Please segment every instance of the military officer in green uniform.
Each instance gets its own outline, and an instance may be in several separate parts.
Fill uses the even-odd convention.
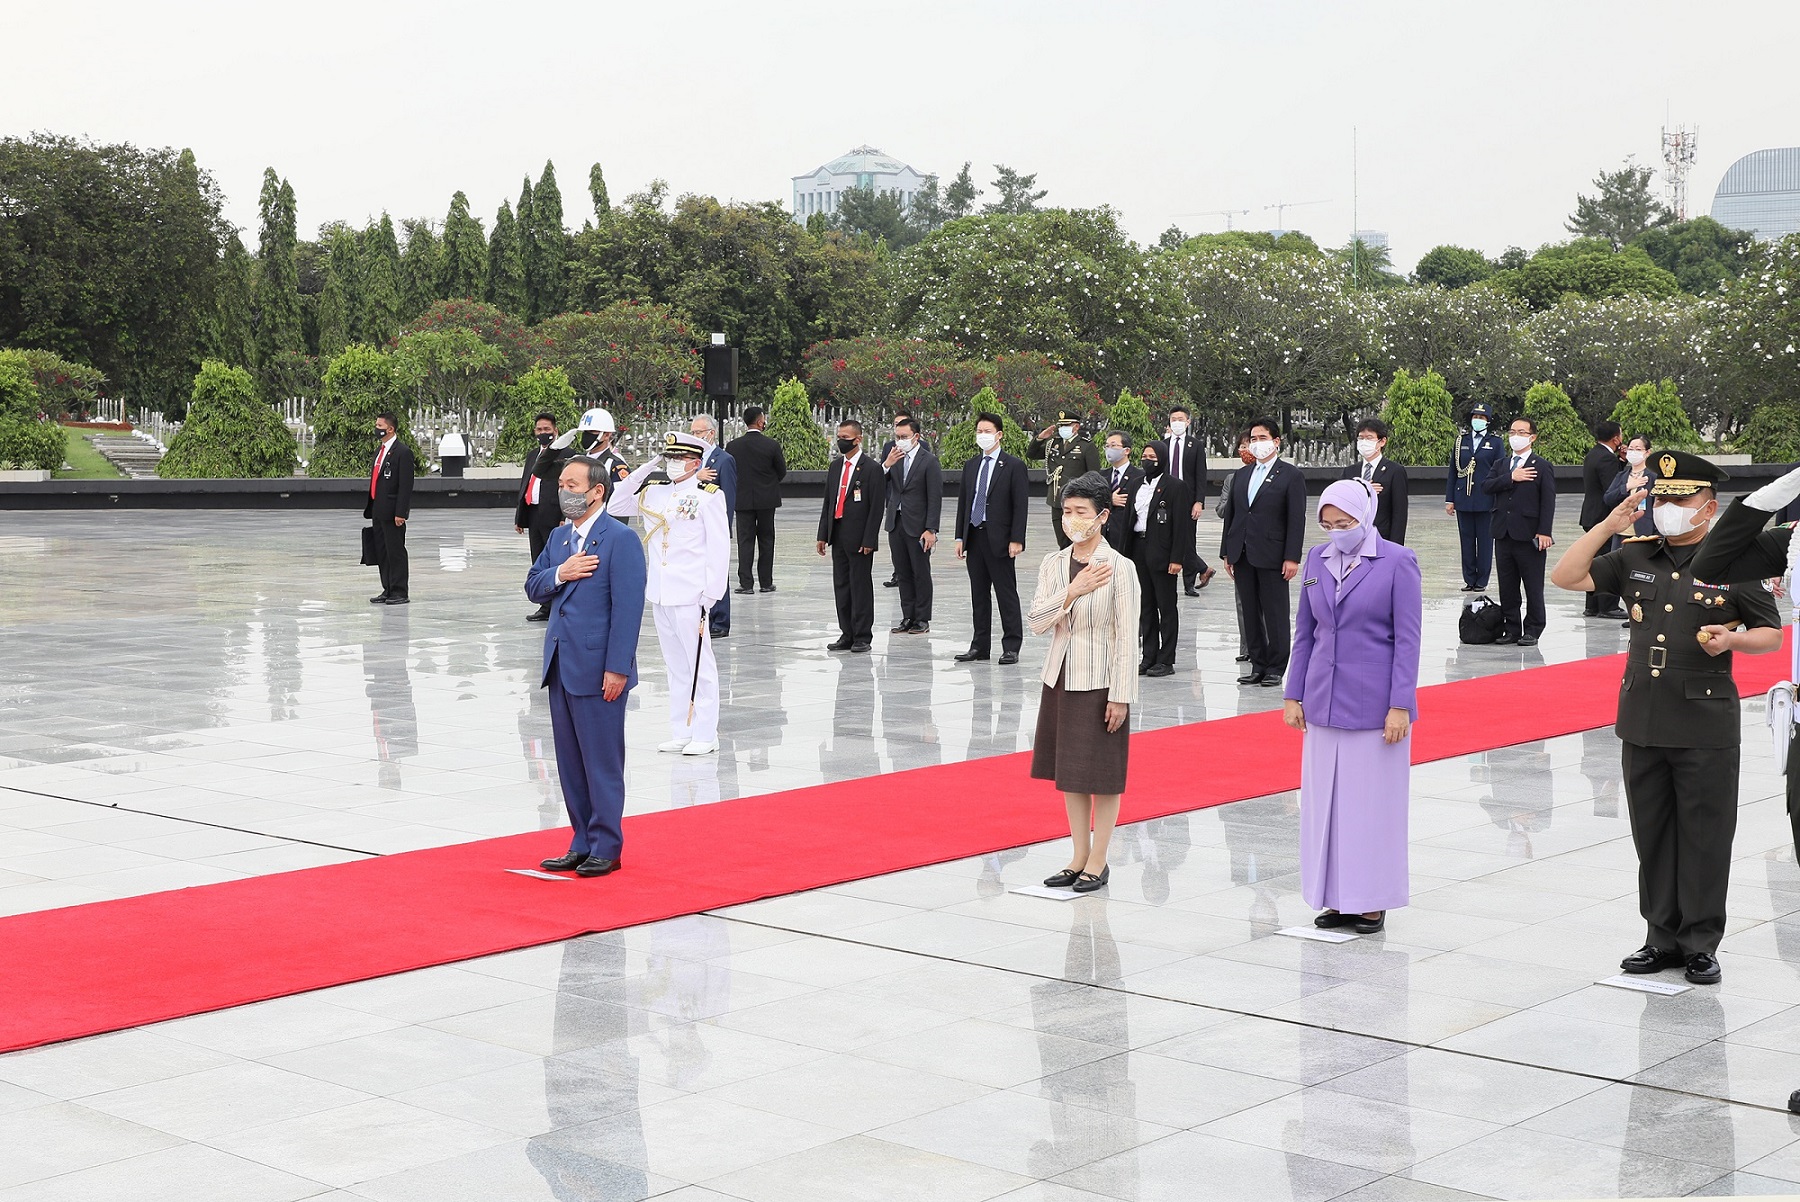
[[[1650,495],[1658,534],[1626,539],[1616,552],[1599,554],[1612,536],[1629,534],[1645,491],[1636,490],[1564,554],[1552,574],[1552,582],[1565,590],[1616,593],[1631,615],[1631,635],[1615,730],[1622,742],[1622,766],[1634,843],[1639,857],[1640,911],[1648,925],[1645,945],[1620,963],[1626,973],[1645,974],[1683,966],[1689,983],[1714,984],[1722,978],[1715,952],[1724,932],[1732,843],[1737,817],[1741,725],[1737,691],[1732,674],[1732,651],[1759,654],[1779,649],[1782,635],[1773,596],[1759,584],[1733,586],[1695,577],[1693,566],[1718,507],[1714,488],[1727,474],[1699,456],[1674,451],[1661,453]]]
[[[1059,548],[1066,548],[1071,544],[1061,525],[1062,506],[1061,495],[1063,486],[1088,472],[1097,472],[1103,469],[1102,456],[1092,441],[1082,434],[1079,415],[1062,410],[1055,424],[1038,433],[1026,449],[1026,459],[1045,462],[1050,517]]]

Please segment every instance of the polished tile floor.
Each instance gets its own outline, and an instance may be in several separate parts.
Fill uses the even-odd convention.
[[[1295,796],[1284,793],[1122,830],[1107,894],[1058,903],[1008,893],[1062,865],[1063,848],[1049,844],[0,1057],[0,1202],[33,1198],[813,1200],[1351,1199],[1357,1202],[1800,1194],[1800,1123],[1782,1110],[1800,1067],[1800,887],[1758,705],[1750,702],[1724,985],[1665,998],[1595,985],[1641,937],[1614,738],[1605,730],[1429,765],[1414,772],[1412,904],[1379,936],[1333,946],[1276,934],[1311,917],[1298,897]],[[523,622],[524,547],[499,512],[423,511],[412,533],[415,605],[374,609],[352,517],[315,513],[0,514],[0,913],[19,913],[561,824],[546,707],[533,687],[542,629]],[[657,757],[667,692],[651,639],[630,729],[633,813],[1024,749],[1033,729],[1037,643],[1019,668],[952,663],[968,639],[966,584],[945,557],[932,636],[887,636],[898,602],[879,588],[875,653],[834,657],[829,566],[812,554],[810,506],[784,509],[775,594],[736,599],[733,636],[719,645],[725,700],[722,753],[697,761]],[[1551,628],[1536,650],[1458,647],[1454,527],[1421,505],[1411,538],[1427,569],[1427,683],[1620,650],[1620,628],[1579,618],[1580,597],[1551,595]],[[1145,685],[1140,730],[1273,707],[1276,691],[1237,688],[1232,602],[1224,579],[1184,605],[1181,672]]]

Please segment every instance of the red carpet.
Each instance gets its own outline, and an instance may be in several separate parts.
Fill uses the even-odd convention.
[[[1003,849],[1067,834],[1062,807],[1047,783],[1028,780],[1026,754],[1012,754],[628,818],[625,871],[602,881],[546,881],[505,873],[566,849],[566,830],[545,831],[0,919],[0,1051],[19,1049],[641,923]],[[1422,691],[1413,760],[1424,762],[1586,730],[1612,722],[1623,655],[1428,687]],[[1297,788],[1299,736],[1268,713],[1213,720],[1134,736],[1124,820],[1137,821]],[[1740,658],[1738,676],[1745,695],[1761,691],[1785,674],[1786,655]]]

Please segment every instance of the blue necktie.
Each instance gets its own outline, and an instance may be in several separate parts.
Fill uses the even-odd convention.
[[[976,491],[973,503],[971,525],[980,526],[985,523],[987,508],[987,494],[988,476],[992,458],[984,455],[979,473]]]

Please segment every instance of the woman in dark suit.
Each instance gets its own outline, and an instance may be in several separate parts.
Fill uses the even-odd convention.
[[[1608,508],[1617,507],[1633,490],[1644,489],[1647,499],[1649,486],[1657,479],[1657,474],[1650,464],[1651,441],[1647,436],[1637,435],[1628,442],[1625,449],[1625,465],[1604,492],[1604,503]],[[1639,516],[1634,524],[1633,535],[1651,535],[1656,533],[1648,500],[1640,503]]]
[[[1164,471],[1170,454],[1167,442],[1155,441],[1145,445],[1140,461],[1144,477],[1131,498],[1131,556],[1137,572],[1141,597],[1140,632],[1143,645],[1138,674],[1159,677],[1173,675],[1178,633],[1177,583],[1194,540],[1193,501],[1185,483]]]

